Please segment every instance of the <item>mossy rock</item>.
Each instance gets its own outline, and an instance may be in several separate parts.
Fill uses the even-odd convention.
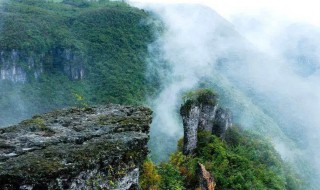
[[[184,104],[181,107],[180,111],[181,115],[190,115],[188,114],[193,105],[205,105],[209,106],[213,105],[213,106],[217,104],[217,95],[210,89],[198,89],[198,90],[187,92],[183,97]]]
[[[136,185],[134,177],[139,167],[148,154],[147,143],[149,138],[148,134],[152,111],[149,108],[114,105],[103,106],[87,108],[72,108],[63,110],[59,110],[49,113],[36,116],[31,119],[23,121],[18,125],[2,129],[0,136],[0,189],[19,189],[29,187],[33,187],[33,189],[69,189],[72,187],[78,189],[94,189],[100,187],[104,187],[101,189],[124,188],[122,180],[128,180],[126,184]],[[126,175],[132,175],[131,178]],[[104,118],[104,122],[100,122]],[[46,135],[50,132],[50,136]]]

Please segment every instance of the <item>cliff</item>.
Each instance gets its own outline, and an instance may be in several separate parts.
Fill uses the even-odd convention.
[[[219,108],[217,103],[216,96],[214,93],[208,90],[202,90],[192,93],[185,97],[185,102],[180,109],[180,113],[182,117],[184,129],[184,141],[183,150],[184,154],[193,154],[197,146],[198,139],[197,135],[199,130],[209,132],[223,139],[227,130],[232,124],[232,118],[231,113],[228,109]]]
[[[133,189],[137,188],[140,165],[148,153],[147,146],[149,127],[151,120],[151,110],[144,107],[130,107],[115,105],[88,108],[74,108],[57,111],[33,117],[32,119],[26,120],[17,125],[6,128],[0,129],[0,189],[8,190],[19,189],[37,190],[48,189]]]
[[[33,78],[38,79],[44,71],[49,72],[53,69],[57,71],[61,72],[65,75],[71,80],[80,80],[84,78],[85,71],[84,70],[84,66],[86,63],[86,58],[81,55],[77,55],[72,49],[64,48],[53,48],[47,52],[37,53],[20,50],[0,51],[0,80],[7,80],[16,83],[24,83],[33,79]]]

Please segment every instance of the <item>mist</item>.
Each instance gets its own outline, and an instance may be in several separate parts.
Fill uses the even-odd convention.
[[[149,47],[148,67],[146,77],[151,80],[157,79],[161,86],[159,94],[155,97],[149,97],[149,103],[154,111],[154,117],[151,130],[151,138],[150,145],[152,158],[156,161],[168,159],[169,154],[176,150],[177,142],[183,135],[183,128],[179,112],[183,94],[190,90],[203,87],[215,89],[219,97],[219,104],[233,111],[235,123],[246,129],[256,131],[270,139],[282,158],[294,164],[304,177],[309,177],[311,185],[320,186],[320,151],[320,90],[320,30],[319,26],[301,19],[283,17],[269,10],[237,13],[229,14],[227,18],[220,15],[211,8],[196,4],[140,4],[132,3],[132,5],[142,8],[154,15],[155,19],[149,21],[158,26],[162,31],[155,31],[156,39]],[[30,110],[25,109],[30,107],[19,94],[23,90],[15,86],[6,103],[21,113],[20,118],[25,118]],[[13,115],[6,110],[8,117],[0,117],[0,124],[5,125],[17,122],[8,118]],[[312,175],[302,170],[312,166]],[[2,12],[2,5],[5,0],[0,0],[0,15]],[[2,24],[0,18],[0,36]],[[0,83],[0,88],[5,84]]]
[[[319,70],[320,66],[319,27],[308,23],[280,17],[268,11],[252,14],[248,13],[236,14],[232,16],[229,22],[210,8],[200,5],[192,5],[178,4],[174,5],[154,4],[133,4],[147,10],[156,15],[164,24],[164,32],[158,36],[158,40],[150,45],[149,73],[156,73],[161,81],[162,89],[157,98],[150,101],[155,112],[151,135],[151,152],[157,161],[176,149],[171,141],[176,141],[182,137],[182,124],[178,114],[183,92],[202,86],[211,87],[218,93],[221,105],[231,108],[235,117],[235,122],[244,128],[257,131],[269,138],[284,160],[296,164],[301,173],[305,169],[300,162],[307,162],[313,172],[309,183],[315,186],[319,184],[320,163],[319,158],[320,138],[320,90],[319,86],[320,80]],[[155,145],[161,146],[160,151],[155,149]],[[304,177],[311,177],[306,173]]]

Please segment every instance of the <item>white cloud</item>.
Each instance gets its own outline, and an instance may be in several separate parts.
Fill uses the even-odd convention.
[[[307,22],[314,25],[320,26],[320,2],[315,0],[240,0],[178,0],[134,0],[131,2],[152,3],[195,3],[205,5],[210,7],[216,11],[224,17],[230,21],[234,15],[242,13],[255,13],[263,11],[272,12],[270,13],[275,14],[284,19],[289,19],[299,21]]]
[[[241,90],[277,122],[286,134],[298,144],[313,167],[320,173],[320,163],[319,159],[320,138],[320,120],[319,116],[320,108],[320,48],[319,15],[316,11],[319,7],[315,1],[308,0],[300,1],[288,1],[262,0],[258,1],[248,0],[237,0],[188,1],[177,0],[173,1],[158,1],[158,3],[197,3],[209,6],[231,22],[240,34],[249,40],[252,44],[243,43],[243,38],[239,37],[222,18],[216,16],[213,11],[202,6],[158,6],[144,7],[156,13],[164,22],[167,29],[155,45],[159,46],[162,57],[170,66],[171,72],[166,72],[167,79],[162,81],[165,88],[153,102],[155,104],[156,122],[160,124],[157,128],[168,135],[181,131],[181,126],[174,115],[179,105],[181,92],[196,87],[202,77],[216,77],[215,73],[220,74],[227,78],[234,87]],[[277,144],[276,148],[284,155],[295,157],[296,155],[290,152],[291,147],[280,141],[273,139]],[[161,66],[156,59],[151,66],[161,70]],[[220,64],[221,68],[217,66],[220,59],[226,57],[230,60]],[[247,119],[242,119],[242,123],[246,126],[251,122]],[[264,128],[270,128],[269,123],[262,123]],[[314,179],[317,185],[320,181],[314,174]],[[140,0],[154,3],[157,1]],[[247,50],[246,45],[251,46]]]

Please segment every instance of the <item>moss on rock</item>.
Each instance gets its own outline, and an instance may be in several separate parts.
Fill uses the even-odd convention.
[[[151,110],[146,108],[138,107],[131,107],[115,105],[110,105],[91,108],[73,108],[64,110],[60,110],[34,117],[32,119],[26,120],[17,125],[3,129],[0,135],[0,189],[4,189],[8,186],[12,186],[12,189],[18,189],[24,185],[38,187],[33,189],[68,189],[73,186],[79,189],[92,189],[100,187],[103,189],[111,189],[121,183],[122,178],[128,179],[127,174],[138,169],[148,153],[147,145],[149,126],[151,122]],[[39,132],[44,131],[52,131],[52,136],[44,136]],[[108,118],[107,122],[101,122],[101,118]],[[136,179],[130,179],[132,184]],[[131,127],[128,127],[128,122]]]

